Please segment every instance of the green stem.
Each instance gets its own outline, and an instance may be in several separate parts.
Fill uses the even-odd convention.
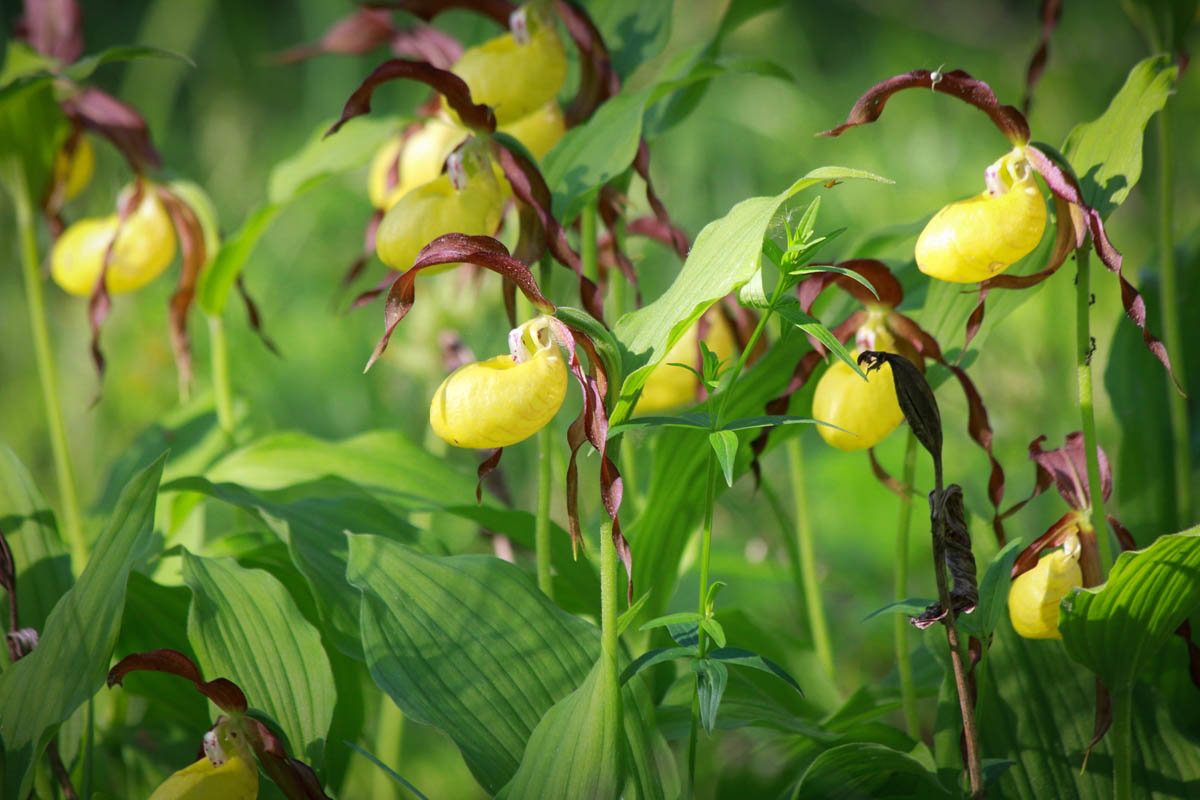
[[[1092,388],[1093,379],[1092,362],[1094,351],[1090,331],[1090,306],[1091,302],[1089,261],[1090,245],[1086,244],[1076,250],[1077,269],[1076,292],[1077,334],[1077,361],[1079,400],[1091,501],[1090,515],[1097,535],[1101,565],[1101,579],[1113,562],[1112,548],[1105,514],[1098,460]]]
[[[910,737],[918,740],[920,732],[917,710],[917,700],[908,643],[910,625],[904,615],[894,615],[894,638],[903,712],[907,731]],[[908,567],[909,543],[912,515],[912,501],[910,496],[906,495],[901,498],[894,563],[894,599],[899,602],[908,598]],[[909,428],[906,442],[902,480],[905,486],[912,486],[915,478],[916,438]]]
[[[694,682],[691,709],[691,721],[689,733],[687,780],[684,794],[684,798],[695,798],[695,774],[699,724],[699,709],[698,682]]]
[[[792,436],[786,442],[786,447],[796,519],[796,533],[805,603],[816,655],[819,663],[832,680],[836,675],[830,638],[816,568],[811,523],[807,502],[802,447],[798,437]]]
[[[698,597],[698,614],[705,615],[708,590],[712,527],[715,500],[716,460],[713,452],[710,447],[708,451],[705,484],[705,513],[702,531],[700,562],[700,575]],[[705,635],[703,628],[698,628],[698,652],[700,657],[704,656],[706,649]]]
[[[551,456],[552,448],[552,439],[551,426],[547,425],[538,432],[537,438],[539,478],[538,483],[537,515],[535,521],[535,548],[538,586],[547,597],[553,599],[554,595],[551,571],[551,542],[550,509],[552,474]]]
[[[1109,735],[1113,760],[1114,800],[1129,800],[1132,796],[1132,683],[1126,683],[1112,688],[1112,725]]]
[[[215,406],[219,426],[230,440],[234,438],[235,424],[228,361],[228,351],[222,316],[211,314],[208,319],[210,338],[210,364]]]
[[[374,752],[385,764],[402,764],[403,739],[405,723],[405,715],[393,702],[385,698],[380,705],[376,728]],[[374,769],[372,773],[372,796],[381,797],[395,796],[395,786],[394,779],[382,770]]]
[[[1169,104],[1160,111],[1156,122],[1159,148],[1159,247],[1161,263],[1161,305],[1163,310],[1165,346],[1172,357],[1172,368],[1178,384],[1186,389],[1186,362],[1179,310],[1179,300],[1173,233],[1173,183]],[[1176,390],[1168,377],[1168,400],[1173,446],[1175,485],[1176,515],[1174,530],[1182,527],[1192,521],[1191,490],[1190,428],[1186,397]]]
[[[63,534],[70,549],[76,573],[82,570],[87,560],[88,552],[60,402],[55,363],[49,336],[37,249],[36,224],[23,171],[12,194],[16,208],[20,253],[34,350],[40,381],[58,487]]]
[[[598,281],[599,276],[597,258],[597,201],[594,197],[585,203],[580,216],[580,253],[584,275],[593,281]]]

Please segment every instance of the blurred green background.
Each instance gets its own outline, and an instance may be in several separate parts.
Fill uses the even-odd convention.
[[[692,116],[651,144],[653,177],[673,217],[691,236],[745,197],[777,193],[813,167],[842,164],[887,176],[895,185],[851,182],[824,193],[819,229],[849,228],[822,256],[851,258],[855,243],[882,229],[910,226],[912,231],[885,250],[892,267],[905,269],[919,224],[944,204],[982,190],[982,170],[1009,147],[984,116],[944,95],[909,91],[893,98],[880,122],[830,139],[812,135],[840,123],[857,97],[876,81],[912,69],[963,69],[990,84],[1002,102],[1020,106],[1027,63],[1039,42],[1038,1],[962,3],[858,0],[844,3],[791,3],[753,18],[727,38],[722,55],[772,59],[792,74],[794,82],[740,74],[715,80]],[[383,326],[380,303],[349,314],[337,282],[360,248],[367,215],[365,168],[325,182],[299,198],[277,219],[248,262],[244,278],[283,357],[270,354],[248,329],[239,302],[226,309],[234,387],[250,433],[294,429],[333,439],[387,426],[427,441],[427,399],[442,374],[437,333],[456,329],[481,358],[504,350],[504,323],[494,274],[473,283],[457,274],[421,284],[421,303],[401,327],[383,361],[365,376],[361,370]],[[268,172],[337,116],[347,95],[387,53],[321,57],[285,67],[271,57],[296,43],[314,41],[353,5],[325,0],[250,3],[210,0],[84,3],[87,52],[122,43],[144,43],[184,53],[195,65],[153,59],[103,67],[95,82],[143,111],[166,164],[165,175],[194,179],[212,194],[226,235],[265,199]],[[100,496],[112,464],[139,434],[179,403],[165,322],[172,281],[163,278],[138,294],[117,296],[103,339],[109,367],[101,387],[88,359],[86,303],[47,284],[49,311],[79,492],[86,507]],[[821,581],[834,633],[838,691],[885,678],[892,666],[890,621],[862,618],[892,600],[891,573],[898,500],[872,478],[865,455],[834,452],[806,429],[807,480]],[[1042,433],[1053,447],[1078,426],[1075,367],[1071,262],[992,331],[971,371],[986,402],[1008,483],[1006,505],[1026,495],[1033,483],[1025,448]],[[1065,4],[1029,117],[1034,139],[1059,146],[1073,125],[1097,117],[1148,47],[1116,1]],[[713,577],[731,583],[720,605],[741,609],[771,633],[778,660],[815,680],[807,658],[809,633],[764,496],[743,480],[718,506]],[[0,440],[13,448],[51,499],[56,493],[20,278],[10,204],[0,196],[0,239],[7,268],[0,269]],[[1137,361],[1138,382],[1114,376],[1129,406],[1155,417],[1165,379],[1123,319],[1117,281],[1094,264],[1096,362],[1102,374],[1115,355]],[[1108,223],[1112,240],[1125,256],[1126,274],[1147,292],[1151,331],[1162,332],[1155,286],[1158,152],[1150,135],[1142,181]],[[1200,216],[1200,154],[1191,125],[1200,115],[1195,76],[1187,73],[1172,100],[1177,239],[1188,240]],[[1122,440],[1124,419],[1097,377],[1099,439],[1118,469],[1112,510],[1143,541],[1192,520],[1170,520],[1155,498],[1123,496],[1120,465],[1139,439]],[[963,396],[950,382],[937,392],[948,429],[948,479],[964,483],[972,512],[985,515],[986,458],[966,437]],[[709,39],[727,2],[679,0],[667,50],[633,77],[651,80],[670,57]],[[116,151],[98,143],[98,170],[90,189],[66,208],[69,219],[106,213],[129,175]],[[1009,535],[1029,540],[1067,509],[1052,491],[1008,523]],[[680,262],[662,247],[636,246],[647,298],[670,282]],[[532,442],[505,454],[510,482],[531,509],[531,484]],[[911,595],[934,594],[919,511],[913,539]],[[437,24],[471,43],[495,34],[496,26],[454,11]],[[376,94],[376,113],[406,113],[423,94],[395,83]],[[206,330],[199,312],[192,319],[199,396],[208,390]],[[400,771],[435,797],[440,773],[405,757]],[[881,463],[898,475],[905,437],[899,432],[878,448]],[[784,458],[776,451],[766,461],[767,478],[783,490]],[[996,550],[987,525],[972,530],[982,559]],[[725,735],[718,747],[754,749],[754,737]],[[551,297],[577,302],[558,269]],[[678,607],[692,603],[694,574],[679,585]],[[20,8],[8,0],[1,14],[10,32]],[[471,470],[475,454],[456,450],[445,455]],[[360,290],[383,275],[383,266],[373,259]],[[943,348],[961,345],[960,329],[942,334]],[[1185,250],[1182,273],[1200,266]]]

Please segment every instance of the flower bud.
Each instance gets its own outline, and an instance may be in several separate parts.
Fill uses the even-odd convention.
[[[1027,638],[1041,638],[1062,639],[1058,629],[1059,603],[1073,587],[1082,586],[1083,578],[1079,563],[1081,548],[1080,540],[1073,535],[1064,542],[1063,549],[1055,551],[1041,558],[1036,565],[1013,580],[1008,597],[1008,606],[1011,621],[1016,632]]]
[[[380,259],[390,267],[403,271],[411,267],[421,249],[435,238],[451,232],[472,235],[492,235],[499,226],[504,200],[500,187],[495,178],[490,159],[482,148],[471,148],[452,156],[452,160],[462,157],[459,167],[452,167],[445,173],[403,195],[383,217],[376,235],[376,248]],[[451,268],[455,265],[448,265],[436,271]]]
[[[55,243],[51,255],[51,276],[64,290],[72,294],[86,296],[94,289],[102,268],[106,252],[116,236],[106,276],[106,290],[114,294],[137,290],[164,272],[175,256],[176,238],[171,218],[158,197],[154,186],[148,182],[143,184],[141,200],[121,226],[118,215],[80,220],[68,227]],[[132,190],[126,188],[123,197]]]
[[[512,354],[499,356],[460,367],[450,374],[436,390],[430,408],[430,425],[439,437],[457,447],[484,449],[502,447],[522,441],[547,425],[561,406],[565,397],[567,382],[566,365],[551,334],[547,317],[539,317],[514,330],[510,336]]]
[[[1041,240],[1047,220],[1046,205],[1030,165],[1021,148],[1016,148],[988,167],[985,173],[986,190],[978,196],[947,205],[932,218],[919,237],[914,251],[918,268],[927,275],[950,282],[971,283],[985,280],[1000,273],[1032,251]]]
[[[473,102],[493,106],[498,125],[506,125],[529,115],[555,98],[566,78],[566,57],[563,45],[552,20],[541,18],[524,7],[513,14],[513,32],[507,33],[465,51],[452,70],[468,84]]]
[[[637,413],[645,414],[692,405],[696,400],[699,379],[693,372],[675,364],[687,364],[695,367],[698,359],[698,335],[700,324],[698,320],[684,334],[667,353],[645,382],[636,407]],[[737,355],[737,344],[733,330],[719,309],[713,308],[707,311],[703,318],[709,323],[703,342],[723,362]]]

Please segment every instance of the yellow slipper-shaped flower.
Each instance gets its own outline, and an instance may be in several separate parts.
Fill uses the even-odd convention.
[[[640,414],[648,414],[695,404],[699,379],[692,371],[673,364],[697,365],[698,342],[697,342],[699,323],[691,326],[652,372],[644,385],[635,410]],[[705,345],[723,362],[737,355],[737,345],[732,328],[719,310],[711,309],[705,313],[709,326],[704,338]]]
[[[978,196],[947,205],[932,218],[919,237],[914,251],[918,268],[927,275],[950,282],[967,283],[979,282],[995,276],[1032,251],[1042,238],[1047,218],[1046,205],[1031,168],[1020,147],[1003,156],[984,173],[988,189]]]
[[[492,235],[498,227],[503,210],[504,198],[493,172],[490,158],[479,148],[464,155],[461,151],[451,156],[447,172],[407,193],[397,201],[385,215],[376,234],[376,247],[379,258],[390,267],[402,271],[409,269],[413,264],[419,251],[432,240],[447,233],[457,232],[472,235]],[[428,273],[443,271],[457,265],[445,265],[429,269]]]
[[[511,135],[523,144],[537,160],[542,160],[563,136],[566,130],[565,119],[561,108],[556,100],[552,100],[540,108],[527,115],[508,124],[499,127],[499,131]]]
[[[215,731],[210,731],[205,737],[205,756],[189,766],[174,773],[155,790],[148,800],[254,800],[258,795],[258,774],[255,760],[246,747],[241,745],[239,734],[226,732],[219,734],[221,747],[214,747],[218,735]]]
[[[152,185],[146,183],[140,203],[121,227],[117,216],[81,220],[68,227],[55,243],[51,256],[51,276],[64,290],[72,294],[86,296],[91,293],[99,277],[106,252],[115,235],[116,242],[106,276],[106,288],[113,294],[133,291],[151,282],[169,266],[175,255],[176,238],[171,218],[159,199]]]
[[[462,366],[449,375],[436,390],[430,408],[430,424],[436,434],[445,441],[458,447],[484,449],[508,446],[526,439],[548,424],[564,402],[567,384],[567,367],[552,336],[547,318],[539,317],[514,330],[510,337],[513,353]]]
[[[414,189],[438,178],[448,155],[470,134],[466,130],[438,117],[431,117],[416,131],[407,138],[396,136],[383,145],[374,156],[368,171],[368,192],[372,205],[379,210],[388,210],[403,196]],[[398,159],[398,183],[388,190],[388,172]]]
[[[1082,586],[1082,573],[1079,563],[1081,547],[1078,537],[1072,536],[1064,542],[1064,547],[1041,558],[1035,567],[1020,575],[1012,582],[1008,598],[1008,605],[1011,622],[1017,633],[1027,638],[1062,639],[1058,629],[1059,609],[1060,602],[1073,587]]]
[[[465,51],[452,70],[468,84],[473,102],[493,106],[498,125],[506,125],[527,116],[554,99],[565,81],[567,61],[562,42],[552,21],[530,13],[527,7],[515,12],[511,26],[514,32],[507,33]]]
[[[832,446],[845,451],[863,450],[872,447],[893,431],[905,418],[899,406],[890,364],[885,363],[877,370],[868,372],[866,382],[845,362],[839,359],[834,361],[820,378],[814,393],[812,414],[815,419],[832,424],[845,430],[839,430],[823,425],[816,426],[823,439]],[[851,355],[857,359],[858,351],[854,350]]]

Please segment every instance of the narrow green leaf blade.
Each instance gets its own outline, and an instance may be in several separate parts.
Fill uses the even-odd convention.
[[[160,48],[142,45],[122,45],[108,48],[98,53],[82,58],[64,69],[61,73],[74,81],[81,82],[87,80],[100,66],[110,63],[136,60],[146,58],[159,58],[181,62],[191,67],[195,67],[194,62],[184,54]]]
[[[728,681],[728,669],[722,662],[708,657],[691,661],[692,672],[696,674],[700,720],[707,733],[711,735],[716,724],[719,707]]]
[[[677,646],[653,649],[644,653],[628,665],[620,676],[620,682],[624,684],[635,675],[644,670],[659,663],[697,655],[697,649],[693,646],[681,647]]]
[[[720,466],[728,486],[733,486],[733,474],[738,445],[737,434],[730,430],[724,429],[709,434],[709,442]]]
[[[1199,526],[1188,531],[1160,537],[1147,549],[1120,554],[1104,586],[1074,592],[1063,600],[1059,628],[1070,657],[1092,670],[1110,687],[1129,685],[1140,669],[1154,657],[1180,624],[1200,607],[1200,530]]]
[[[240,685],[252,707],[262,710],[279,723],[290,744],[290,753],[316,768],[320,766],[336,700],[336,691],[330,666],[317,630],[305,619],[283,585],[267,571],[243,568],[231,559],[213,559],[193,555],[183,551],[183,578],[194,594],[188,616],[188,638],[196,652],[202,673],[209,680],[223,676]]]
[[[818,339],[823,345],[865,379],[865,374],[851,354],[833,334],[829,329],[818,320],[805,313],[793,298],[788,301],[779,305],[775,310],[783,319]]]
[[[60,599],[48,617],[37,648],[0,674],[0,734],[4,747],[4,796],[25,797],[29,792],[33,767],[58,725],[102,686],[121,623],[128,576],[133,560],[147,546],[152,529],[157,491],[166,457],[165,453],[138,475],[127,486],[93,549],[87,566],[71,590]]]
[[[1084,199],[1105,218],[1123,202],[1141,175],[1144,130],[1150,118],[1162,108],[1174,90],[1178,69],[1167,55],[1156,55],[1136,64],[1105,112],[1096,120],[1076,126],[1067,137],[1062,149],[1080,179]]]
[[[970,634],[982,640],[986,640],[996,628],[1007,609],[1007,600],[1011,579],[1012,566],[1021,550],[1021,540],[1014,540],[1005,545],[993,558],[979,584],[979,602],[974,610],[958,618],[959,625]]]
[[[723,662],[752,668],[778,677],[802,695],[803,691],[794,677],[781,666],[773,661],[751,651],[735,647],[722,646],[710,652],[709,657]]]

